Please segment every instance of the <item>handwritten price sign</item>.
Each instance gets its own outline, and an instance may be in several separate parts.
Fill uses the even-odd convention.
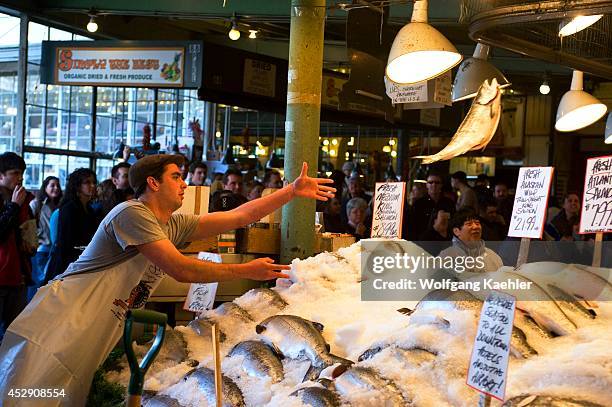
[[[388,183],[376,183],[374,202],[371,237],[374,238],[401,238],[402,221],[405,186],[405,182],[390,182]]]
[[[588,159],[587,162],[580,226],[580,233],[612,232],[612,156]]]
[[[541,238],[543,232],[548,196],[552,179],[553,171],[553,167],[521,167],[519,174],[508,236],[531,238]]]
[[[477,334],[475,339],[468,372],[467,384],[474,389],[503,401],[505,395],[505,391],[510,345],[515,309],[515,297],[504,293],[493,291],[487,298],[482,307]]]
[[[218,283],[192,283],[191,285],[185,302],[183,308],[189,311],[199,313],[211,309],[214,303]],[[222,262],[221,256],[217,253],[201,252],[198,255],[198,259],[211,262],[218,263]]]

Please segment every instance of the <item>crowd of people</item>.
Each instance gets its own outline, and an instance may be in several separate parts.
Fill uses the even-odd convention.
[[[113,166],[110,178],[99,183],[94,172],[86,168],[79,168],[70,174],[62,192],[61,180],[54,176],[46,177],[35,195],[21,186],[26,166],[24,159],[11,151],[0,155],[0,292],[0,311],[2,315],[2,332],[33,296],[37,289],[65,271],[70,263],[74,262],[90,242],[100,223],[115,206],[134,197],[136,192],[130,187],[128,175],[131,164],[127,160]],[[507,236],[514,199],[506,183],[500,181],[491,186],[486,176],[479,176],[474,185],[470,187],[466,174],[460,171],[449,176],[431,171],[424,182],[414,182],[404,205],[402,237],[407,240],[431,242],[448,242],[447,246],[463,251],[485,252],[484,242],[508,240]],[[336,189],[335,196],[325,202],[318,202],[317,210],[323,213],[323,229],[328,232],[353,234],[357,240],[369,237],[372,223],[373,201],[353,163],[348,162],[330,175]],[[282,175],[276,170],[267,170],[262,180],[252,173],[243,174],[240,169],[231,167],[224,173],[208,174],[208,165],[199,161],[190,163],[184,160],[180,170],[182,178],[191,186],[211,186],[210,212],[231,210],[247,202],[260,198],[266,189],[283,188]],[[578,232],[581,200],[576,192],[570,192],[564,198],[562,206],[558,209],[551,198],[544,239],[562,241],[585,240]],[[492,268],[502,263],[496,253],[490,253]],[[432,249],[435,255],[441,250]]]

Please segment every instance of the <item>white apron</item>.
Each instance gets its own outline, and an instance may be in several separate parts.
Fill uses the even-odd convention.
[[[150,295],[160,282],[163,272],[147,260],[141,253],[127,261],[106,270],[71,275],[59,280],[55,280],[40,289],[26,308],[9,327],[0,348],[0,392],[3,406],[39,405],[50,406],[85,406],[88,394],[95,371],[106,358],[123,334],[125,312],[130,308],[142,308]],[[66,396],[57,398],[17,398],[8,396],[10,389],[63,389]]]

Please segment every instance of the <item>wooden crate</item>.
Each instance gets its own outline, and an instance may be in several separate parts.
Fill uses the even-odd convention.
[[[180,252],[187,254],[188,253],[211,252],[217,252],[217,246],[218,240],[217,236],[213,236],[205,239],[196,241],[190,243],[187,247],[180,249]]]
[[[248,227],[240,230],[238,238],[238,245],[240,253],[268,254],[277,255],[280,253],[280,248],[281,232],[279,228]]]
[[[341,248],[350,246],[356,241],[355,237],[349,234],[323,233],[317,233],[315,241],[315,253],[328,252],[334,252]]]

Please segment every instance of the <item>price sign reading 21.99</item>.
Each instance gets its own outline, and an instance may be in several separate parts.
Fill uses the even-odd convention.
[[[537,238],[541,238],[543,232],[549,192],[553,173],[553,167],[522,167],[519,172],[513,209],[508,235],[514,237]]]

